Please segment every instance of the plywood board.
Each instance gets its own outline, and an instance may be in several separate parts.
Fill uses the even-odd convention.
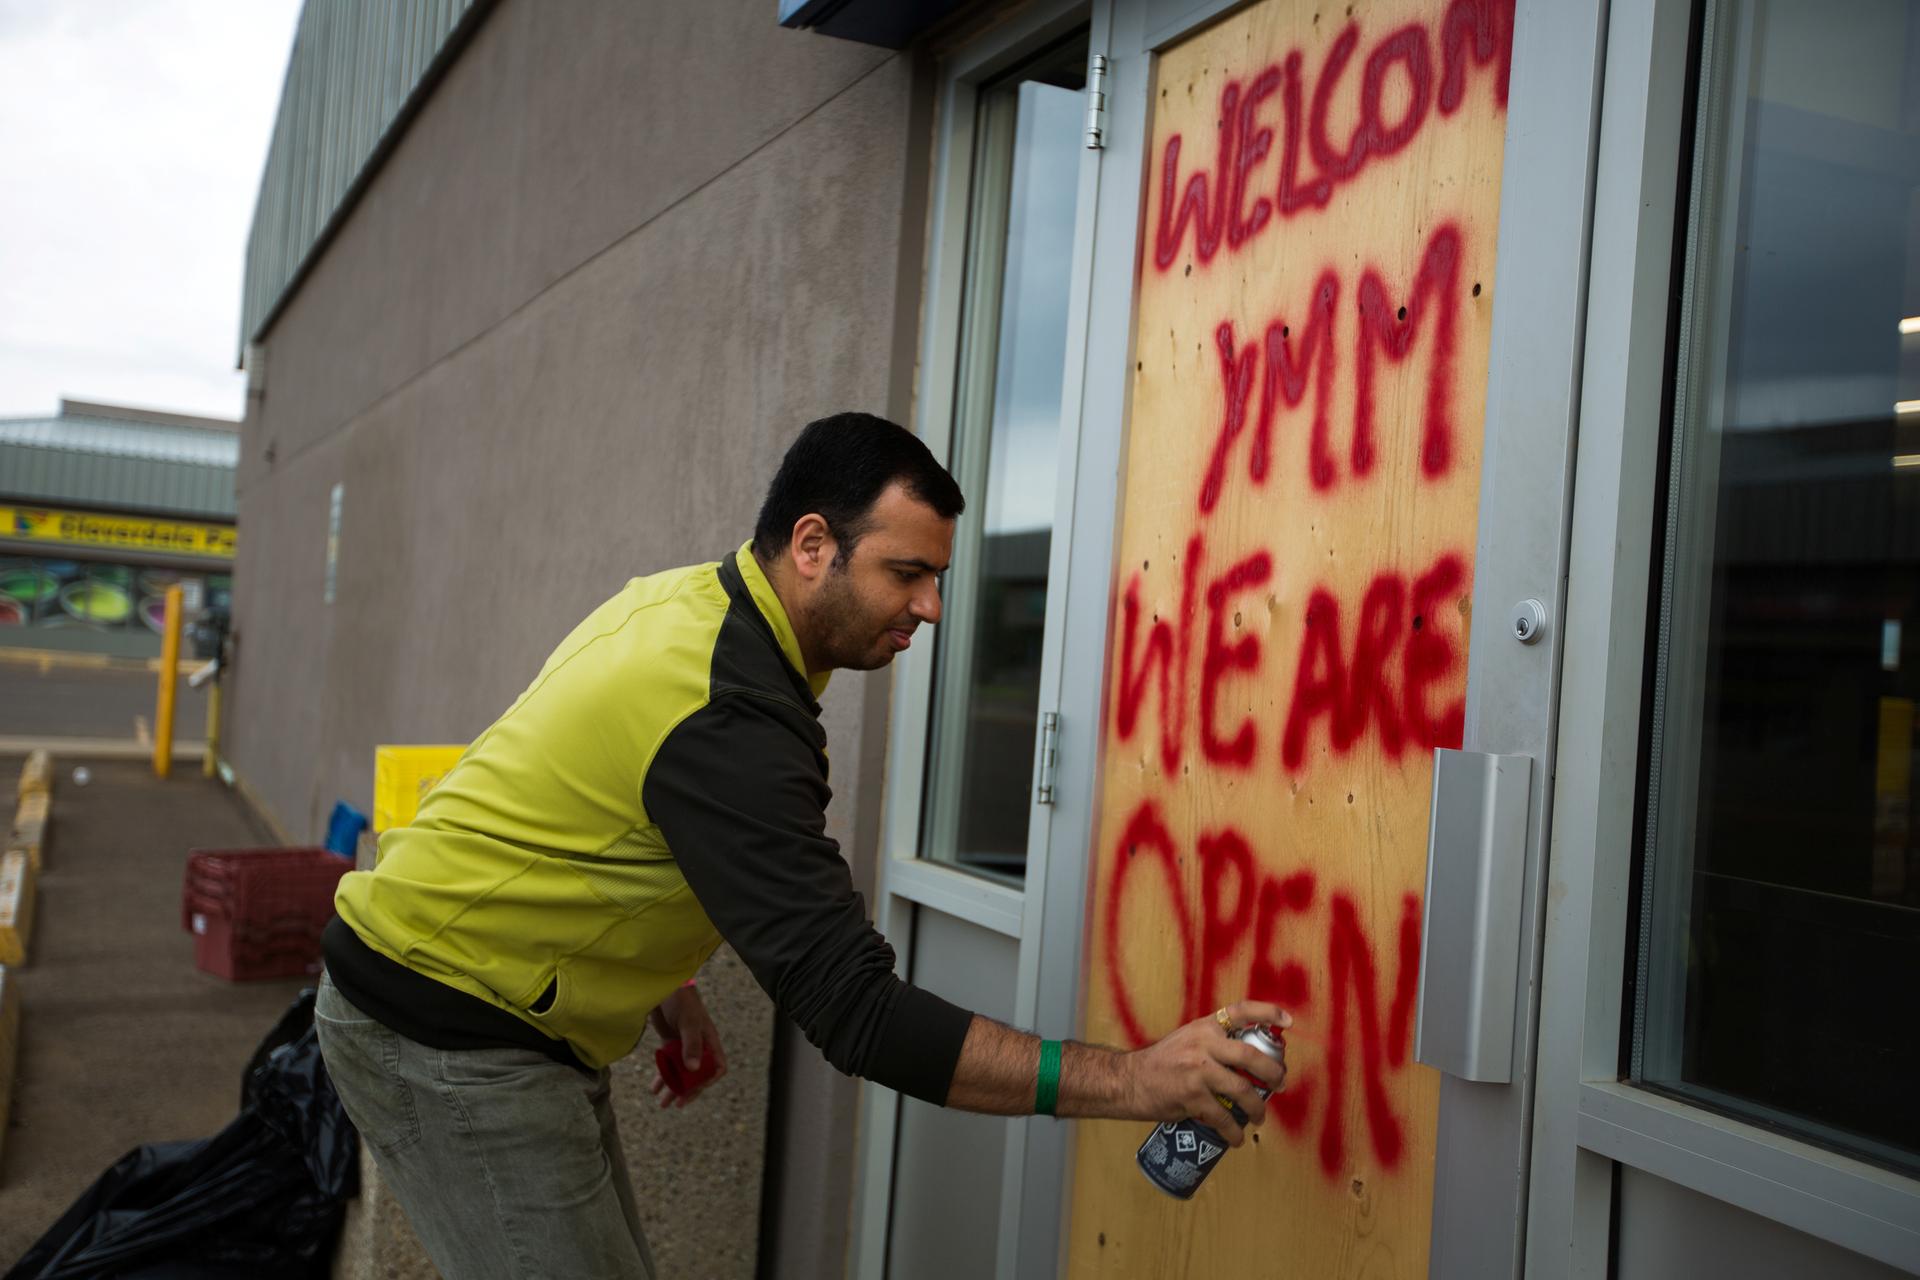
[[[1074,1276],[1424,1277],[1427,1270],[1438,1079],[1410,1061],[1433,747],[1461,742],[1512,7],[1492,0],[1377,0],[1353,5],[1264,0],[1166,50],[1157,61],[1139,284],[1134,381],[1108,660],[1100,815],[1087,934],[1086,1035],[1134,1047],[1248,993],[1292,1009],[1291,1081],[1258,1141],[1229,1154],[1192,1202],[1162,1196],[1132,1163],[1147,1125],[1100,1122],[1078,1127],[1069,1251]]]

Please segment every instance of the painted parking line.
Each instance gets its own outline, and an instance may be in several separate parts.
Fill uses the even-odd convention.
[[[39,749],[46,749],[62,760],[144,759],[152,756],[152,746],[132,739],[120,739],[77,737],[56,737],[40,735],[0,735],[0,757],[26,756]],[[175,741],[174,754],[177,759],[204,755],[205,741]]]
[[[71,670],[102,670],[159,672],[160,658],[132,658],[104,654],[28,648],[0,647],[0,665],[35,667],[43,676],[56,669]],[[176,664],[179,675],[189,675],[205,663],[199,660],[183,659]]]

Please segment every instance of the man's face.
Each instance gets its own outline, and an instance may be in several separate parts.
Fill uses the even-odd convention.
[[[883,491],[870,512],[870,526],[843,562],[833,564],[819,581],[804,609],[803,638],[811,668],[870,670],[885,666],[909,646],[918,625],[938,622],[941,612],[938,576],[949,565],[955,522],[942,517],[897,482]]]

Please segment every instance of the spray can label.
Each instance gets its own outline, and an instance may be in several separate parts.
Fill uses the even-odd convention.
[[[1224,1137],[1210,1127],[1191,1119],[1159,1124],[1151,1131],[1137,1153],[1136,1159],[1146,1177],[1163,1191],[1180,1199],[1190,1199],[1227,1149]]]
[[[1190,1199],[1229,1149],[1223,1135],[1210,1126],[1191,1118],[1159,1124],[1150,1132],[1136,1154],[1136,1161],[1145,1176],[1159,1189],[1179,1199]],[[1284,1064],[1284,1048],[1278,1028],[1248,1027],[1233,1034],[1237,1038]],[[1246,1113],[1229,1099],[1215,1095],[1240,1125],[1246,1124]],[[1255,1090],[1265,1099],[1272,1092],[1258,1083]]]

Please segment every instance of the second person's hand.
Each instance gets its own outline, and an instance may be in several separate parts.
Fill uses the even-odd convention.
[[[680,1040],[681,1057],[689,1073],[701,1073],[711,1058],[712,1072],[682,1094],[675,1092],[658,1069],[654,1073],[650,1088],[662,1108],[688,1105],[727,1073],[727,1062],[717,1029],[696,987],[689,983],[664,1000],[650,1015],[649,1022],[663,1041]]]

